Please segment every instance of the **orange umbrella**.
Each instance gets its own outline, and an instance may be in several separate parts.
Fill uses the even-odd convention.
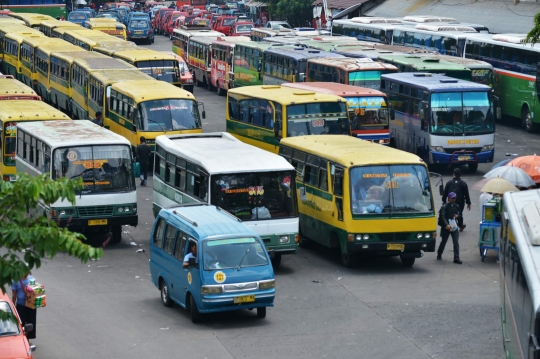
[[[534,183],[540,184],[540,156],[533,155],[518,157],[506,164],[506,166],[513,166],[521,168],[524,171],[536,182]]]

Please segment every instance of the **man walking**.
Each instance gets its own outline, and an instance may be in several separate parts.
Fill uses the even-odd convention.
[[[454,252],[454,258],[453,262],[457,264],[462,264],[459,255],[459,233],[457,225],[457,217],[458,219],[460,209],[456,202],[457,195],[453,192],[449,192],[447,197],[449,202],[443,205],[440,210],[438,223],[441,227],[441,241],[437,253],[437,260],[441,260],[447,241],[451,234],[452,237]]]
[[[461,180],[461,171],[459,168],[455,168],[453,172],[453,178],[446,183],[442,199],[443,204],[445,204],[448,195],[451,191],[456,194],[456,202],[459,206],[460,209],[459,214],[457,221],[458,226],[460,231],[462,231],[466,228],[466,224],[463,223],[463,212],[466,204],[469,212],[471,208],[471,202],[467,183]]]
[[[141,173],[140,177],[141,181],[141,186],[146,186],[147,182],[147,172],[149,164],[149,159],[151,152],[150,147],[146,144],[146,140],[144,136],[140,136],[140,144],[137,148],[137,155],[140,165]]]

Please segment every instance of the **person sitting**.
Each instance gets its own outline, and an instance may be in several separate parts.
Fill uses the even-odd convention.
[[[197,243],[193,241],[190,244],[190,253],[187,254],[184,258],[182,266],[184,268],[188,268],[189,266],[189,259],[194,258],[196,263],[198,263],[197,254]]]

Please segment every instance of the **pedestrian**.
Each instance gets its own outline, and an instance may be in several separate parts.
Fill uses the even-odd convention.
[[[257,18],[256,22],[255,23],[255,27],[258,28],[260,27],[260,18]]]
[[[457,194],[453,192],[449,192],[447,196],[448,199],[448,203],[443,204],[439,212],[438,224],[441,228],[441,241],[437,253],[437,260],[441,260],[447,241],[450,235],[452,236],[454,254],[454,258],[453,262],[456,264],[460,264],[464,263],[460,260],[459,253],[459,234],[457,222],[459,215],[460,207],[456,202]]]
[[[455,168],[453,172],[453,178],[446,183],[442,199],[443,204],[446,203],[447,196],[450,192],[454,192],[457,196],[456,203],[460,206],[460,211],[458,219],[458,226],[460,231],[462,231],[466,228],[466,224],[464,224],[463,213],[466,204],[469,212],[471,208],[471,202],[469,194],[468,185],[461,178],[462,171],[458,168]]]
[[[97,111],[99,112],[96,112],[96,118],[93,120],[92,121],[93,123],[98,125],[102,127],[103,127],[104,123],[103,122],[102,112],[101,111]]]
[[[315,17],[312,21],[312,28],[317,29],[317,22],[318,16],[316,19]]]
[[[307,28],[311,27],[311,25],[308,19],[307,21],[306,19],[305,26]]]
[[[147,186],[147,173],[149,164],[149,160],[151,152],[150,147],[146,144],[146,140],[144,136],[140,136],[140,144],[137,148],[137,155],[140,166],[141,173],[140,177],[141,181],[141,186]]]
[[[332,30],[332,23],[333,19],[331,15],[330,17],[329,15],[327,25],[327,30],[330,31]]]
[[[319,16],[317,16],[316,19],[317,29],[321,29],[321,20]]]
[[[26,306],[26,288],[30,283],[31,281],[35,281],[35,278],[28,273],[30,272],[26,272],[26,274],[18,281],[12,281],[12,300],[16,305],[16,309],[18,313],[21,320],[23,326],[26,324],[33,324],[33,329],[25,333],[28,339],[28,340],[36,338],[36,316],[37,312],[36,308],[30,308]]]

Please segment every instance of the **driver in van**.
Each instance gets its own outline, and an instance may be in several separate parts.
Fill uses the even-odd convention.
[[[189,266],[189,259],[194,258],[196,263],[197,261],[198,263],[197,254],[197,243],[193,241],[191,241],[190,244],[190,251],[184,258],[182,266],[184,268],[188,268]]]

